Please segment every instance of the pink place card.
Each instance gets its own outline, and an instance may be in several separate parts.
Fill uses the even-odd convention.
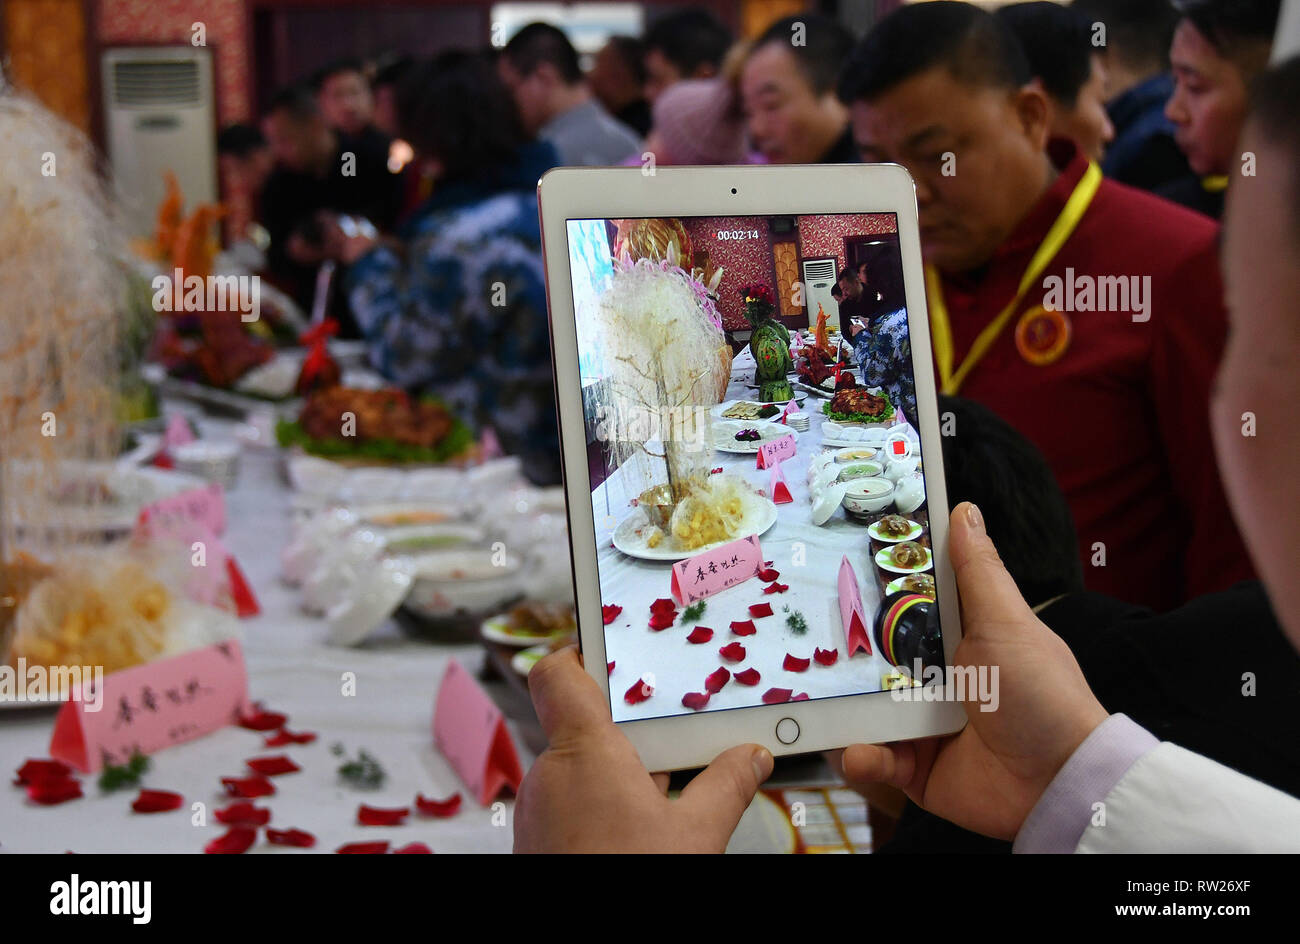
[[[138,538],[171,540],[177,544],[177,552],[186,555],[192,568],[186,588],[187,595],[201,603],[226,607],[233,606],[238,616],[244,618],[260,614],[260,607],[240,567],[210,526],[212,506],[202,499],[203,489],[197,489],[193,500],[158,510],[159,502],[142,509],[133,534]],[[220,503],[221,493],[219,487],[215,495]]]
[[[771,480],[771,493],[773,504],[791,503],[793,500],[780,461],[772,465]]]
[[[433,734],[435,746],[446,758],[482,806],[486,806],[496,798],[505,786],[516,792],[523,778],[522,766],[500,710],[465,668],[454,657],[449,663],[438,690],[433,719]]]
[[[169,519],[197,520],[202,522],[216,534],[224,534],[226,521],[223,489],[219,484],[213,483],[203,487],[191,489],[160,499],[145,506],[140,513],[140,522],[144,523],[150,520]]]
[[[238,721],[247,704],[247,680],[243,652],[237,640],[230,640],[103,676],[101,692],[83,692],[82,698],[65,703],[57,715],[49,749],[50,755],[90,774],[108,764],[122,765],[137,751],[146,754],[199,737]]]
[[[179,413],[172,413],[168,418],[163,437],[162,447],[165,450],[195,441],[195,437],[185,417]]]
[[[787,404],[782,413],[780,421],[784,424],[787,422],[787,419],[790,414],[797,411],[798,407],[797,400],[792,398]]]
[[[838,579],[838,587],[842,625],[845,631],[848,655],[850,659],[860,648],[869,655],[873,653],[867,632],[861,595],[856,574],[848,558],[843,556]]]
[[[796,455],[796,442],[793,434],[787,434],[779,438],[765,442],[760,445],[756,462],[756,467],[760,469],[771,467],[774,463],[784,461]]]
[[[680,605],[688,605],[748,580],[757,575],[764,562],[758,536],[752,535],[673,564],[670,593]]]

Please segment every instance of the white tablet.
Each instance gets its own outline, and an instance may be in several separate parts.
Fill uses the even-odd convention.
[[[812,167],[556,169],[541,178],[539,196],[580,642],[586,667],[608,696],[611,713],[651,771],[703,765],[730,746],[755,741],[778,755],[950,733],[964,725],[964,709],[937,687],[960,639],[958,603],[946,543],[947,508],[913,181],[895,164]],[[855,272],[866,261],[869,285],[831,294],[844,270]],[[869,326],[857,345],[841,344],[835,326],[851,331],[853,317]],[[739,335],[750,343],[733,354],[729,341]]]

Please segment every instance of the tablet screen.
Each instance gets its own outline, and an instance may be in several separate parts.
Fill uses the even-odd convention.
[[[922,464],[942,458],[921,455],[897,220],[893,213],[566,220],[582,389],[598,573],[613,718],[624,721],[879,692],[920,679],[943,659]]]

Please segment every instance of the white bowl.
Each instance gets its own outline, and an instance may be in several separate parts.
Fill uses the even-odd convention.
[[[862,446],[864,447],[848,447],[837,450],[834,455],[836,462],[842,464],[866,462],[875,459],[878,450],[874,447]]]
[[[490,547],[428,553],[411,559],[414,581],[406,603],[407,608],[428,619],[445,619],[461,614],[482,614],[503,607],[522,593],[523,579],[521,560],[507,554],[497,560],[497,552]]]
[[[849,483],[843,501],[844,506],[849,512],[861,515],[881,511],[892,502],[895,487],[894,483],[884,478],[865,478],[853,480]]]

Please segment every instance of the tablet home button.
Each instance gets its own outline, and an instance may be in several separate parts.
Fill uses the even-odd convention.
[[[800,728],[797,722],[793,719],[787,717],[778,722],[775,731],[777,739],[783,744],[789,745],[794,743],[800,736]]]

